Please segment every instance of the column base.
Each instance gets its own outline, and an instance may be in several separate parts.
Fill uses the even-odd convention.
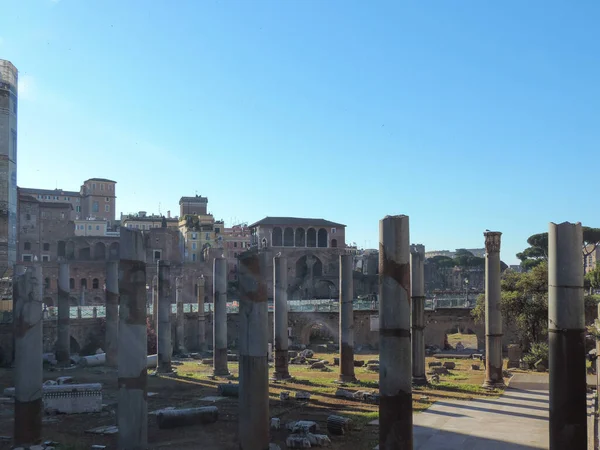
[[[270,380],[275,381],[279,381],[290,380],[294,378],[288,373],[284,373],[274,372],[271,377]]]
[[[231,377],[231,373],[228,370],[226,371],[219,370],[221,371],[214,370],[216,371],[213,371],[213,376],[216,377],[221,377],[226,378]]]
[[[358,381],[355,375],[341,375],[341,373],[337,381],[339,383],[357,382]]]
[[[413,376],[412,379],[412,384],[416,386],[423,386],[428,384],[429,383],[426,376],[422,376],[418,377]]]
[[[488,389],[505,388],[506,386],[503,380],[495,381],[491,381],[487,380],[483,383],[482,387]]]

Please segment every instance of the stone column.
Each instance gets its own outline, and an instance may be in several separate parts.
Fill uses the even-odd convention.
[[[56,351],[56,356],[58,364],[65,366],[70,365],[70,303],[69,299],[70,295],[70,287],[69,283],[70,273],[68,263],[59,263],[58,284],[58,319]]]
[[[379,449],[413,449],[412,394],[412,348],[410,336],[410,315],[411,311],[410,296],[409,231],[409,217],[404,215],[387,216],[379,222],[380,245],[379,243],[379,275],[380,369],[379,383],[380,389],[379,421],[380,425]]]
[[[577,450],[587,448],[586,379],[585,325],[583,279],[582,228],[580,223],[574,224],[566,222],[561,224],[550,223],[548,238],[548,290],[550,399],[549,406],[550,450],[568,449]]]
[[[205,280],[203,275],[198,278],[198,290],[197,294],[198,312],[198,336],[197,341],[198,345],[198,349],[201,353],[206,351],[206,346],[205,307]]]
[[[425,248],[422,244],[411,245],[411,253],[410,257],[411,267],[411,278],[412,322],[412,368],[413,370],[412,381],[414,385],[423,385],[427,384],[425,360],[425,343],[424,339],[425,317],[425,293],[424,270]]]
[[[486,254],[485,261],[485,314],[486,336],[486,377],[483,386],[487,388],[504,387],[503,377],[502,340],[503,335],[502,328],[501,301],[501,289],[500,280],[501,276],[500,259],[501,233],[488,231],[484,233]]]
[[[225,258],[219,257],[214,259],[213,268],[213,297],[214,301],[213,330],[213,368],[215,376],[229,376],[227,360],[227,262]]]
[[[122,228],[120,232],[120,272],[119,289],[121,306],[119,310],[118,353],[118,414],[117,421],[119,430],[117,448],[122,449],[145,449],[147,445],[147,345],[146,314],[146,248],[142,232]]]
[[[187,353],[185,346],[184,313],[184,306],[182,293],[183,283],[182,277],[177,277],[175,281],[176,281],[176,327],[177,349],[178,354],[182,355]]]
[[[340,267],[339,278],[339,324],[340,346],[340,370],[339,381],[344,382],[349,382],[356,381],[354,366],[354,325],[353,302],[353,255],[348,254],[346,255],[340,255],[339,262]]]
[[[267,288],[265,279],[267,252],[248,251],[241,254],[239,258],[239,284],[240,288],[239,335],[240,350],[239,358],[239,450],[264,450],[269,448],[269,397],[268,374],[268,336],[269,332],[268,317]]]
[[[274,307],[274,334],[275,370],[273,378],[279,380],[290,378],[288,366],[288,300],[287,289],[288,285],[287,268],[287,258],[283,257],[276,257],[273,259]]]
[[[153,321],[153,325],[157,330],[158,324],[158,300],[159,296],[158,287],[158,277],[157,275],[152,278],[152,299],[153,305],[152,309],[153,313],[152,317]]]
[[[110,367],[117,367],[118,363],[118,325],[119,321],[118,317],[119,313],[119,285],[118,281],[119,271],[118,261],[108,261],[106,264],[106,284],[105,288],[106,302],[106,335],[105,339],[106,361],[106,365]]]
[[[164,373],[168,373],[172,372],[171,360],[172,356],[171,327],[170,317],[171,315],[171,270],[169,261],[159,260],[157,264],[158,270],[158,301],[157,310],[158,314],[157,335],[157,372]]]
[[[42,387],[43,377],[42,354],[43,331],[42,326],[42,273],[41,266],[37,264],[33,267],[15,266],[15,275],[13,283],[13,298],[15,361],[14,375],[15,391],[14,414],[14,435],[15,445],[25,447],[40,443],[42,435]]]

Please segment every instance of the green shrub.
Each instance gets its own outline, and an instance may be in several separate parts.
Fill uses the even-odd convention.
[[[524,362],[530,366],[528,367],[533,367],[534,364],[541,359],[547,367],[547,363],[549,355],[549,348],[547,343],[541,342],[532,344],[530,350],[523,358]]]

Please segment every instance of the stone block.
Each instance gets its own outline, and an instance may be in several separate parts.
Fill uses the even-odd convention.
[[[354,360],[354,366],[357,367],[363,367],[365,362],[364,360]]]
[[[43,387],[43,396],[44,410],[66,414],[89,413],[98,412],[102,412],[102,385],[98,383],[92,384],[70,384]]]
[[[448,374],[448,369],[445,367],[434,367],[430,369],[432,369],[432,373],[435,374],[440,375],[440,374],[444,375]]]
[[[472,364],[471,367],[472,370],[480,370],[480,365],[476,364]]]
[[[433,367],[441,367],[442,365],[442,363],[437,361],[431,361],[433,362],[429,362],[428,365],[430,368]]]
[[[443,363],[443,367],[450,370],[455,369],[456,366],[455,362],[450,362],[448,361]]]

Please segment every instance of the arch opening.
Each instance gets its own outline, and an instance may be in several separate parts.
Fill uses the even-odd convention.
[[[326,229],[322,228],[321,227],[318,231],[318,245],[316,245],[320,248],[327,248],[328,236]]]
[[[294,230],[290,227],[286,227],[284,231],[283,238],[283,246],[288,247],[293,247],[294,245]]]
[[[312,248],[317,247],[317,236],[316,231],[314,228],[310,228],[307,230],[306,237],[307,247],[311,247]]]
[[[97,242],[94,247],[94,256],[95,260],[105,260],[106,258],[106,248],[105,244],[101,242]]]
[[[274,227],[272,233],[272,246],[282,246],[283,242],[283,233],[281,228],[279,227]]]

